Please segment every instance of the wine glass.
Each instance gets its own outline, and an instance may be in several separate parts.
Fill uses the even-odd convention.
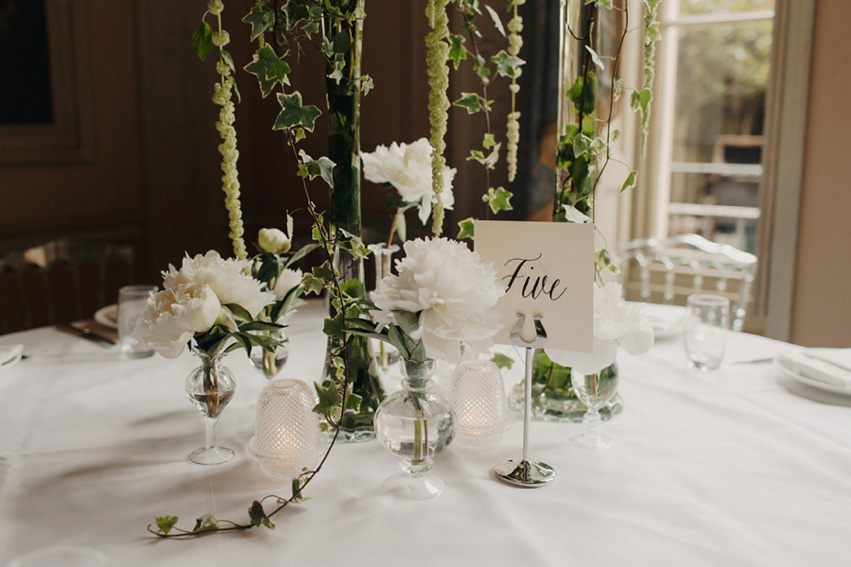
[[[695,294],[688,297],[687,305],[688,314],[684,327],[684,340],[689,368],[695,368],[705,372],[719,367],[724,355],[727,331],[729,327],[729,299],[725,296],[706,294]]]
[[[230,461],[235,455],[233,449],[216,445],[216,424],[218,418],[233,396],[236,388],[236,381],[230,370],[221,363],[222,353],[211,356],[203,351],[192,351],[201,359],[201,366],[190,373],[185,382],[185,390],[188,397],[205,418],[205,445],[191,452],[188,457],[189,462],[201,465],[217,465]]]
[[[572,388],[579,399],[588,409],[583,420],[584,431],[571,437],[572,443],[582,448],[593,449],[602,449],[610,447],[613,441],[610,437],[600,434],[598,429],[601,420],[599,409],[613,398],[617,392],[618,380],[618,367],[614,364],[596,373],[583,375],[573,371],[571,378]]]

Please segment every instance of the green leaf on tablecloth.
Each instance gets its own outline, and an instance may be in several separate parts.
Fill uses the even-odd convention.
[[[168,534],[171,530],[178,522],[178,516],[156,516],[155,521],[158,528],[163,534]]]
[[[514,363],[514,359],[504,354],[500,353],[495,353],[490,360],[490,361],[494,363],[498,368],[511,369]]]
[[[248,511],[251,520],[251,524],[255,526],[260,526],[262,525],[270,529],[274,529],[275,525],[269,518],[265,512],[261,503],[261,502],[255,500],[252,504]]]
[[[459,227],[459,232],[456,238],[460,240],[467,238],[474,238],[474,219],[471,217],[460,221],[457,223]]]
[[[292,493],[291,502],[300,502],[304,500],[301,491],[304,481],[301,477],[297,477],[292,479],[291,487]]]
[[[203,20],[193,34],[192,41],[196,53],[202,61],[206,59],[212,47],[212,28]]]
[[[214,530],[218,528],[218,520],[213,514],[209,513],[196,519],[196,524],[192,531],[196,533]]]

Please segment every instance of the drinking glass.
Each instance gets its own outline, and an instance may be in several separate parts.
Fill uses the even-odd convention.
[[[577,397],[588,409],[583,419],[584,431],[571,437],[572,444],[589,449],[604,449],[610,447],[613,439],[599,433],[599,425],[601,421],[599,409],[613,398],[617,392],[619,378],[617,364],[613,362],[611,366],[607,367],[596,373],[583,375],[573,371],[571,378],[571,386]]]
[[[117,322],[120,345],[123,353],[130,358],[142,358],[154,355],[154,349],[145,343],[141,342],[132,335],[137,323],[145,309],[148,297],[157,291],[157,286],[151,285],[128,285],[119,289]]]
[[[729,322],[729,314],[730,308],[729,299],[723,296],[707,294],[696,294],[688,297],[687,307],[688,313],[684,328],[684,342],[689,368],[695,368],[705,372],[719,367],[724,355],[726,339],[726,335],[730,327]]]

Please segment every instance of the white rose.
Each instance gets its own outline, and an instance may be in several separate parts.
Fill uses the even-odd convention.
[[[646,316],[643,304],[625,302],[622,297],[622,286],[615,282],[608,282],[603,286],[595,286],[594,299],[594,340],[592,353],[586,353],[571,351],[560,351],[547,349],[547,355],[556,363],[570,367],[580,374],[592,374],[600,371],[614,363],[619,345],[631,355],[640,355],[650,350],[654,342],[654,334],[650,319]]]
[[[264,228],[259,230],[258,239],[259,247],[265,252],[273,254],[285,253],[291,249],[291,241],[283,231],[273,228]]]
[[[282,271],[277,280],[274,290],[273,290],[277,300],[283,300],[287,293],[300,284],[303,277],[303,273],[301,269],[295,270],[287,268]]]
[[[431,156],[432,148],[427,138],[422,138],[411,144],[399,144],[394,142],[388,147],[379,145],[373,152],[361,154],[365,179],[377,183],[389,183],[394,186],[403,200],[409,203],[416,203],[419,210],[419,218],[424,225],[431,214],[432,206],[436,199],[432,190]],[[454,205],[454,196],[452,190],[452,185],[457,169],[445,167],[443,171],[443,189],[441,193],[441,200],[445,209],[452,209]]]
[[[179,270],[169,264],[169,270],[163,273],[165,289],[175,289],[181,285],[206,284],[211,288],[222,305],[229,304],[237,304],[247,310],[253,318],[267,305],[275,300],[274,294],[263,290],[263,284],[248,275],[249,260],[224,259],[215,251],[211,250],[204,255],[197,255],[191,258],[187,255],[183,260]]]
[[[471,251],[462,243],[444,238],[408,241],[404,245],[406,256],[396,264],[397,274],[385,277],[369,296],[379,310],[371,312],[374,322],[395,324],[394,312],[403,311],[419,314],[419,329],[410,336],[415,340],[422,339],[428,357],[456,362],[460,360],[460,346],[461,340],[475,350],[485,350],[493,344],[492,337],[501,327],[495,306],[498,299],[504,295],[504,286],[498,282],[496,272],[491,264],[483,262],[477,253]]]

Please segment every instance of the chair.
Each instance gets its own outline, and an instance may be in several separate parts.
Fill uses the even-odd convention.
[[[618,248],[618,260],[622,270],[627,298],[653,303],[684,304],[688,295],[705,291],[727,296],[731,302],[731,329],[738,331],[742,330],[750,297],[749,292],[756,275],[757,257],[728,245],[720,245],[695,234],[684,234],[666,239],[639,239],[620,244]],[[631,269],[636,265],[638,269],[637,281]]]
[[[91,317],[96,310],[117,300],[118,288],[131,282],[133,274],[133,249],[128,245],[92,244],[71,243],[61,240],[7,255],[0,260],[0,334],[59,323],[64,323]]]

